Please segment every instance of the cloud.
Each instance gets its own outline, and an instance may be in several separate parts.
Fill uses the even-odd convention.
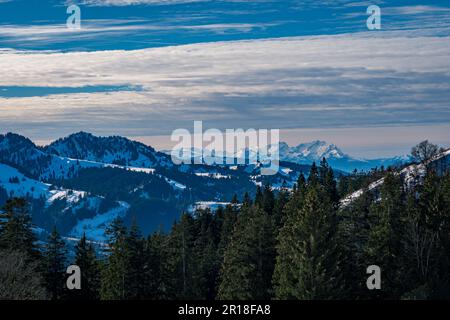
[[[201,2],[208,2],[213,0],[78,0],[80,1],[67,0],[66,3],[72,3],[76,2],[82,5],[91,6],[122,6],[143,5],[171,5],[192,3]],[[228,1],[231,2],[246,2],[244,1]]]
[[[27,42],[31,42],[35,43],[42,42],[46,43],[65,42],[69,40],[80,39],[85,39],[100,37],[106,34],[129,33],[145,28],[140,25],[131,25],[120,21],[110,20],[85,20],[81,29],[71,29],[67,28],[66,24],[27,25],[2,25],[0,29],[0,36],[3,43]]]
[[[450,59],[450,37],[411,36],[408,32],[386,32],[333,36],[326,36],[210,43],[129,51],[109,51],[64,53],[0,51],[1,86],[57,87],[116,86],[133,85],[143,89],[136,91],[87,92],[29,97],[0,98],[0,126],[3,130],[24,131],[31,135],[42,134],[52,128],[52,134],[60,135],[74,131],[95,129],[97,133],[137,135],[169,134],[173,129],[184,127],[190,128],[193,120],[204,120],[206,126],[222,128],[317,128],[363,126],[405,126],[423,124],[450,123]]]
[[[24,20],[20,13],[24,6],[23,2],[16,2],[17,8],[15,13],[5,16],[0,27],[0,46],[19,49],[60,50],[68,51],[126,49],[137,49],[160,46],[230,40],[253,39],[298,35],[347,33],[366,30],[366,9],[367,1],[353,2],[346,0],[297,1],[293,0],[279,2],[271,0],[249,1],[226,0],[222,1],[202,0],[200,5],[188,5],[174,8],[165,6],[137,6],[133,4],[172,4],[186,2],[178,0],[161,1],[157,0],[134,0],[130,1],[104,0],[86,0],[85,5],[81,7],[82,29],[78,31],[68,30],[64,23],[68,16],[63,8],[48,4],[43,4],[38,15],[39,21]],[[448,6],[419,5],[397,6],[379,1],[374,1],[382,7],[382,31],[429,29],[434,34],[439,29],[450,33],[450,15],[446,14],[450,10]],[[122,8],[119,4],[131,6]],[[107,9],[99,5],[108,5]]]
[[[40,45],[48,45],[58,43],[67,43],[75,41],[87,41],[104,40],[110,37],[112,42],[118,37],[135,36],[140,34],[151,33],[155,34],[179,31],[181,32],[200,33],[208,32],[218,34],[232,32],[245,33],[250,32],[256,29],[264,29],[268,27],[276,25],[275,23],[222,23],[200,24],[184,24],[178,20],[177,24],[157,23],[148,20],[136,19],[86,19],[82,21],[81,29],[70,29],[64,24],[24,25],[2,24],[0,30],[0,39],[3,45],[9,46],[17,44],[33,46]]]
[[[450,8],[446,7],[433,6],[427,5],[417,5],[415,6],[406,6],[390,7],[386,7],[382,8],[382,13],[384,14],[395,15],[413,15],[417,14],[438,13],[446,13],[450,12]]]

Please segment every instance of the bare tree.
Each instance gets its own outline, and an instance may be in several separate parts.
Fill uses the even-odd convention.
[[[42,279],[40,274],[38,271],[38,266],[36,262],[30,262],[26,254],[18,251],[0,251],[0,300],[43,300],[47,298],[46,290],[42,285]]]
[[[414,159],[418,162],[422,164],[426,164],[441,152],[441,149],[436,145],[431,143],[427,140],[421,142],[417,145],[412,148],[411,153]]]
[[[428,280],[432,262],[433,251],[436,249],[436,243],[438,239],[438,234],[421,227],[417,221],[411,221],[408,226],[407,239],[409,243],[406,250],[414,259],[416,264],[416,270],[422,281],[425,282]]]

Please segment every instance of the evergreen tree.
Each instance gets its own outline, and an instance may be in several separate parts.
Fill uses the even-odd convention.
[[[366,249],[367,265],[376,265],[380,267],[383,273],[383,289],[370,294],[385,298],[399,298],[401,288],[403,271],[401,267],[404,255],[402,255],[403,249],[404,228],[401,217],[405,214],[404,199],[405,198],[402,179],[390,172],[384,179],[384,182],[381,188],[381,199],[379,203],[372,205],[370,216],[373,220]]]
[[[337,207],[339,200],[339,194],[338,194],[336,181],[334,175],[333,169],[329,166],[325,158],[323,158],[320,164],[319,173],[319,180],[320,182],[323,186],[325,190],[333,204]]]
[[[22,198],[13,198],[8,200],[0,212],[0,249],[20,251],[28,254],[30,258],[38,258],[38,251],[35,243],[36,241],[32,228],[32,224],[31,217],[28,211],[28,205],[26,200]]]
[[[271,277],[273,272],[275,255],[274,244],[274,231],[271,217],[263,210],[258,206],[244,206],[239,216],[229,245],[225,253],[221,273],[221,277],[218,296],[219,299],[237,299],[241,300],[262,299],[268,299],[272,297],[271,286]]]
[[[275,197],[271,187],[268,183],[264,186],[263,195],[263,200],[261,206],[261,207],[268,215],[272,215],[275,204]]]
[[[167,287],[170,282],[171,275],[167,266],[167,248],[168,236],[163,234],[161,231],[157,231],[147,238],[145,249],[145,258],[146,260],[144,272],[145,280],[145,298],[153,300],[165,299],[169,299],[170,297],[167,292]]]
[[[128,268],[128,264],[127,237],[128,233],[121,219],[117,217],[106,230],[108,238],[108,247],[106,251],[108,257],[105,266],[102,271],[101,284],[101,299],[106,300],[123,300],[127,298],[127,288],[126,277]]]
[[[145,277],[144,268],[145,264],[144,245],[144,241],[135,220],[134,219],[130,230],[126,238],[126,252],[125,256],[127,268],[125,276],[126,286],[126,298],[132,300],[142,299],[145,295]]]
[[[304,174],[301,172],[297,180],[296,187],[296,188],[298,192],[303,192],[306,187],[306,180]]]
[[[316,183],[314,176],[310,181],[304,202],[301,208],[290,208],[295,210],[289,214],[286,222],[279,234],[277,247],[278,255],[273,279],[276,298],[281,299],[338,299],[342,293],[342,283],[340,277],[339,255],[336,241],[337,223],[334,209],[323,188]]]
[[[448,200],[449,189],[448,188],[448,176],[439,177],[433,169],[429,169],[425,176],[418,206],[421,213],[421,221],[423,221],[430,237],[433,237],[434,248],[430,254],[429,263],[429,267],[431,278],[429,282],[429,286],[434,289],[434,293],[439,297],[444,298],[450,297],[450,274],[448,270],[450,270],[450,259],[449,255],[450,249],[450,203]]]
[[[231,237],[238,217],[239,209],[236,202],[231,204],[226,206],[223,215],[224,215],[223,220],[222,226],[220,232],[220,240],[218,246],[218,251],[219,259],[222,263],[224,254],[231,240]]]
[[[260,205],[258,206],[263,207],[264,197],[261,187],[258,185],[256,189],[255,200],[254,198],[254,203]]]
[[[171,276],[168,280],[167,291],[169,298],[174,299],[195,299],[194,280],[196,276],[197,268],[194,252],[195,230],[194,220],[192,216],[186,213],[183,213],[180,219],[180,221],[174,224],[168,239],[168,254],[166,266]]]
[[[213,300],[216,296],[217,280],[221,263],[218,253],[218,242],[215,235],[216,229],[216,222],[215,218],[209,209],[204,210],[199,210],[196,215],[197,233],[194,243],[194,254],[196,262],[196,272],[194,282],[194,293],[197,298]]]
[[[61,299],[65,295],[66,277],[66,252],[65,244],[55,227],[54,227],[43,250],[44,274],[45,285],[50,295],[52,300]]]
[[[285,206],[283,214],[282,225],[286,223],[289,215],[294,213],[302,207],[306,195],[307,187],[307,183],[304,175],[301,172],[298,179],[294,189],[290,196],[288,201]]]
[[[319,177],[319,172],[317,167],[315,163],[314,161],[311,167],[309,175],[307,180],[307,184],[310,185],[314,185],[319,183],[320,182]]]
[[[247,191],[244,195],[242,203],[243,208],[244,207],[252,205],[252,201]]]
[[[365,188],[360,197],[356,198],[349,206],[340,210],[339,214],[340,222],[338,228],[338,238],[340,242],[340,247],[342,251],[342,259],[346,262],[342,264],[342,272],[348,296],[342,298],[357,299],[365,297],[367,293],[367,288],[365,280],[367,277],[366,270],[368,266],[364,250],[367,244],[369,232],[370,232],[369,217],[370,208],[374,200],[372,192]]]
[[[277,234],[278,232],[284,221],[285,214],[284,214],[286,206],[289,200],[289,193],[286,189],[282,188],[279,193],[275,201],[274,207],[273,210],[273,219],[274,227]]]
[[[75,259],[74,263],[81,269],[81,290],[73,290],[71,293],[71,297],[76,299],[91,300],[95,300],[99,299],[100,277],[100,267],[96,257],[95,248],[87,241],[85,233],[83,235],[75,247]]]

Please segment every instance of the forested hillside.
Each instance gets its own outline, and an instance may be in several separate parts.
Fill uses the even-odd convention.
[[[258,189],[253,199],[247,194],[236,196],[230,204],[213,212],[209,209],[183,214],[172,226],[169,232],[158,231],[145,238],[136,222],[128,229],[121,219],[115,219],[107,229],[108,244],[97,251],[91,242],[83,236],[75,247],[75,257],[69,257],[64,242],[55,228],[44,243],[36,243],[26,201],[22,199],[10,199],[5,206],[0,221],[0,298],[37,299],[228,299],[250,300],[263,299],[450,299],[450,175],[446,167],[448,159],[436,161],[436,154],[426,154],[416,150],[417,166],[423,166],[425,172],[418,172],[417,183],[405,183],[405,177],[395,170],[372,171],[373,177],[354,175],[338,183],[326,160],[312,166],[307,178],[301,174],[293,190],[282,188],[276,192],[268,185]],[[80,265],[82,272],[82,290],[64,290],[66,266],[70,264]],[[368,290],[366,283],[368,276],[366,270],[372,264],[381,268],[382,290]],[[348,183],[363,186],[363,191],[344,207],[340,200],[353,191]],[[376,189],[368,189],[368,185],[382,176],[383,181]],[[17,282],[16,277],[24,274],[30,275]]]

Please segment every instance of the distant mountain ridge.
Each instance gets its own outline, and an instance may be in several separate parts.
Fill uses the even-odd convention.
[[[290,147],[286,142],[280,142],[279,147],[280,154],[283,158],[283,160],[287,161],[291,160],[294,162],[299,159],[304,159],[310,161],[320,161],[324,157],[328,159],[332,158],[339,159],[347,156],[334,144],[329,144],[324,141],[317,140],[307,143],[303,143],[295,146]]]
[[[46,146],[38,147],[30,139],[14,133],[0,135],[0,207],[9,197],[26,197],[30,203],[34,223],[44,231],[50,231],[55,224],[64,236],[75,238],[85,232],[96,241],[104,241],[104,228],[116,217],[121,216],[128,223],[135,218],[143,230],[147,234],[161,227],[168,229],[179,216],[182,211],[187,210],[197,203],[216,205],[230,201],[235,194],[240,195],[247,193],[254,195],[257,187],[267,183],[276,188],[292,188],[301,173],[307,175],[311,166],[285,162],[281,163],[280,171],[276,175],[265,177],[260,174],[260,164],[234,165],[175,165],[169,156],[141,143],[117,136],[105,137],[98,137],[86,132],[79,132],[57,140]]]
[[[158,152],[151,147],[143,144],[120,136],[98,137],[86,132],[79,132],[57,140],[41,149],[48,153],[70,158],[77,159],[134,167],[140,167],[151,168],[157,166],[171,166],[173,162],[163,153]]]
[[[135,217],[145,233],[153,231],[163,225],[168,228],[181,212],[199,204],[213,207],[229,202],[235,194],[242,195],[247,193],[254,195],[258,186],[269,184],[276,190],[282,188],[292,188],[301,173],[308,177],[312,162],[318,163],[324,156],[334,169],[337,177],[349,171],[356,165],[367,168],[394,163],[395,159],[381,160],[364,160],[351,158],[334,145],[319,140],[291,147],[285,143],[280,143],[280,168],[277,174],[270,176],[261,176],[262,164],[253,162],[240,165],[214,165],[174,164],[170,156],[144,144],[120,136],[100,137],[84,132],[79,132],[55,141],[46,146],[38,147],[28,138],[12,133],[0,136],[0,205],[9,197],[18,196],[27,198],[30,202],[34,221],[39,228],[49,231],[56,224],[64,236],[76,238],[85,232],[96,241],[104,241],[104,229],[112,219],[119,216],[130,222]],[[250,158],[258,155],[256,150],[241,150],[232,157],[236,158]],[[202,150],[193,150],[195,158],[202,155]]]
[[[279,146],[280,160],[301,164],[310,164],[313,162],[319,162],[324,158],[326,158],[328,163],[334,168],[347,172],[351,172],[356,169],[366,171],[376,167],[386,167],[400,165],[411,162],[412,158],[409,156],[399,156],[390,158],[366,159],[355,158],[346,154],[334,144],[330,144],[324,141],[317,140],[307,143],[303,143],[292,147],[284,142],[280,142]]]
[[[281,161],[304,165],[311,165],[314,161],[317,165],[323,158],[326,158],[328,163],[335,169],[350,173],[356,169],[359,171],[367,171],[376,167],[380,168],[382,166],[387,167],[392,166],[396,166],[411,162],[412,158],[409,156],[399,156],[387,158],[371,159],[364,159],[352,157],[344,152],[334,144],[319,140],[306,143],[302,143],[296,146],[290,146],[285,142],[281,142],[277,145],[271,145],[270,148],[274,150],[278,148],[280,160]],[[227,158],[241,159],[253,163],[258,160],[262,160],[258,154],[258,149],[253,149],[245,148],[233,154],[226,154]],[[188,160],[192,159],[201,159],[203,150],[192,148],[183,150],[175,150],[177,154],[183,155],[182,159]],[[173,152],[165,149],[164,153],[169,155]]]

